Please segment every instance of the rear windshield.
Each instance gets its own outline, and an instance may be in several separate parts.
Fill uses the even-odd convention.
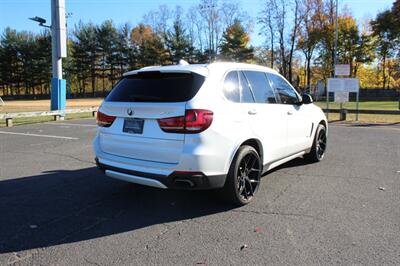
[[[205,78],[203,76],[193,73],[163,73],[156,71],[151,71],[147,72],[143,72],[125,77],[119,81],[107,97],[105,101],[122,102],[182,102],[187,101],[193,98],[203,84]]]

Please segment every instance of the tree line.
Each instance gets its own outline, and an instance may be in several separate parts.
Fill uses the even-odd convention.
[[[400,0],[395,1],[391,9],[381,12],[374,18],[367,21],[358,22],[347,8],[340,10],[338,20],[338,44],[335,55],[335,0],[265,0],[256,18],[251,18],[237,2],[212,0],[201,0],[186,11],[178,6],[172,9],[165,4],[144,15],[141,22],[133,27],[128,23],[117,26],[109,19],[98,25],[80,22],[68,31],[68,57],[63,60],[64,75],[70,92],[83,95],[104,95],[126,71],[152,65],[166,65],[178,63],[181,58],[191,63],[206,63],[216,61],[228,61],[256,63],[268,66],[277,70],[296,86],[308,88],[319,80],[325,80],[333,75],[335,56],[337,63],[350,64],[351,76],[360,78],[362,87],[392,88],[400,86]],[[51,68],[51,38],[49,30],[45,30],[38,34],[5,28],[0,38],[0,95],[48,95],[50,90]],[[250,33],[261,35],[265,42],[255,47],[250,45]],[[260,32],[254,32],[254,25],[259,25]]]

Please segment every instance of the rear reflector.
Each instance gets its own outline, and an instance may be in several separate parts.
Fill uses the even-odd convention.
[[[186,109],[185,116],[174,117],[168,118],[158,119],[158,123],[162,130],[166,132],[173,133],[183,133],[190,134],[199,133],[207,129],[211,124],[213,120],[213,112],[208,110],[198,109],[192,109],[187,111]]]
[[[116,118],[115,116],[110,116],[103,113],[99,111],[97,113],[97,125],[101,127],[110,127]]]

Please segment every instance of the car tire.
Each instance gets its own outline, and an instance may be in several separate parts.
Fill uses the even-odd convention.
[[[245,145],[240,147],[235,156],[232,162],[222,191],[222,195],[224,200],[237,206],[242,206],[251,202],[255,194],[258,190],[260,184],[262,169],[262,163],[259,155],[253,147]]]
[[[324,157],[327,145],[326,128],[323,124],[319,124],[315,134],[312,147],[309,153],[304,156],[305,157],[303,158],[312,163],[321,161]]]

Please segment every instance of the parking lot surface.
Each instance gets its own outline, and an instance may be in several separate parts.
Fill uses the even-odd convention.
[[[330,126],[328,152],[323,162],[316,164],[306,164],[301,158],[288,163],[264,176],[256,199],[248,206],[237,208],[218,202],[213,192],[196,192],[170,191],[139,187],[106,177],[95,168],[91,143],[96,127],[93,119],[16,126],[18,127],[0,129],[0,265],[79,265],[84,264],[107,265],[256,265],[275,264],[310,265],[323,264],[400,265],[400,127],[380,127]]]

